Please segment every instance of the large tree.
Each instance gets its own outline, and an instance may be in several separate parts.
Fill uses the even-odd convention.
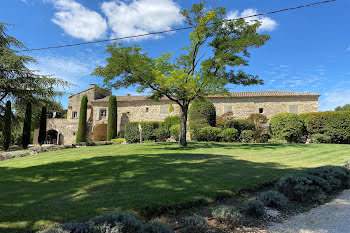
[[[143,52],[140,46],[125,47],[121,44],[108,45],[106,51],[110,54],[105,67],[100,66],[95,69],[93,75],[103,77],[105,85],[117,89],[122,87],[137,86],[139,92],[149,91],[152,99],[158,100],[164,96],[179,105],[182,112],[179,144],[186,147],[186,127],[189,104],[196,98],[214,94],[220,94],[229,96],[228,84],[241,85],[245,86],[264,83],[258,77],[245,73],[242,69],[234,71],[233,67],[247,66],[250,55],[248,49],[252,47],[259,48],[269,39],[269,35],[261,35],[256,32],[261,24],[257,21],[253,22],[248,22],[243,19],[232,21],[225,21],[226,9],[221,7],[210,10],[203,4],[194,4],[191,10],[183,10],[182,14],[188,24],[195,29],[189,35],[190,44],[182,49],[182,55],[174,59],[171,53],[166,53],[155,59]]]
[[[107,135],[107,141],[109,141],[117,137],[117,101],[115,96],[113,95],[112,94],[109,98],[108,109],[108,116]]]
[[[76,137],[76,143],[82,142],[86,142],[87,140],[87,109],[88,99],[87,95],[84,95],[82,98],[81,102],[79,118],[79,122],[78,129]]]
[[[31,130],[32,116],[32,107],[31,103],[27,103],[25,114],[24,125],[23,123],[22,141],[22,146],[25,150],[28,146],[29,143],[30,145],[30,140],[31,136],[30,134]]]
[[[350,111],[350,104],[347,104],[343,106],[339,106],[335,108],[335,111]]]
[[[5,108],[5,103],[9,100],[14,104],[23,104],[24,108],[25,108],[26,103],[30,102],[34,104],[39,102],[44,102],[48,103],[56,97],[64,94],[60,89],[67,87],[69,83],[57,78],[52,78],[54,77],[39,74],[35,71],[31,70],[26,66],[37,61],[32,57],[25,55],[18,51],[27,49],[24,44],[6,33],[10,24],[0,23],[0,119],[1,121],[1,116]]]

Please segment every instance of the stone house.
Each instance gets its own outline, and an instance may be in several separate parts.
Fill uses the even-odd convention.
[[[218,117],[228,112],[232,112],[235,118],[246,118],[253,113],[261,113],[270,118],[276,114],[289,112],[298,114],[318,111],[318,100],[320,94],[280,91],[264,91],[260,92],[231,92],[232,98],[220,96],[207,96],[214,103]],[[47,119],[48,136],[52,142],[59,144],[70,144],[75,143],[76,134],[78,127],[80,104],[83,95],[88,95],[88,109],[87,113],[88,131],[88,139],[94,141],[101,141],[106,140],[107,128],[108,100],[111,93],[107,91],[102,91],[96,85],[91,84],[89,89],[76,94],[69,97],[69,101],[67,113],[67,119]],[[171,116],[180,115],[180,107],[166,98],[161,99],[159,102],[148,99],[148,96],[137,96],[128,95],[124,96],[117,96],[118,118],[118,132],[123,135],[125,123],[129,121],[163,121],[166,117]],[[171,103],[175,110],[169,113],[169,106]]]

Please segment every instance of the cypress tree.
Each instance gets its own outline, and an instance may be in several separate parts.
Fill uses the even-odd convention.
[[[12,115],[11,108],[11,102],[9,101],[7,101],[5,110],[3,130],[3,148],[5,151],[8,150],[9,147],[11,142],[11,120]]]
[[[76,138],[76,141],[77,143],[82,142],[86,142],[87,126],[87,106],[88,100],[86,95],[85,94],[82,98],[81,102],[79,119],[79,123],[78,130]]]
[[[27,103],[26,108],[24,123],[23,127],[22,140],[22,146],[25,150],[27,148],[29,143],[30,143],[30,134],[31,130],[32,112],[32,107],[31,103]]]
[[[108,118],[107,135],[107,140],[109,141],[117,137],[117,102],[116,97],[112,95],[111,97],[110,95],[108,106]]]
[[[39,144],[41,145],[45,142],[46,138],[46,133],[47,117],[47,111],[46,107],[42,107],[42,109],[40,119],[39,133],[38,140]]]

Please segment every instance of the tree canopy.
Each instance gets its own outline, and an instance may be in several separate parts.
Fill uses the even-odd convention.
[[[350,104],[347,104],[343,106],[339,106],[335,108],[335,111],[350,111]]]
[[[225,21],[226,9],[221,7],[209,10],[204,3],[193,4],[192,10],[182,10],[186,23],[194,28],[189,35],[190,44],[182,49],[182,54],[174,59],[172,53],[165,53],[156,59],[152,58],[137,45],[128,47],[121,44],[108,45],[106,50],[110,55],[105,66],[98,66],[92,75],[103,77],[105,85],[117,89],[123,87],[136,86],[139,92],[149,92],[152,99],[158,100],[162,97],[166,97],[180,106],[182,112],[180,136],[179,144],[183,146],[187,145],[186,138],[186,126],[188,110],[190,102],[197,98],[215,94],[229,95],[228,84],[241,85],[247,86],[257,84],[263,84],[263,81],[256,76],[248,74],[242,69],[232,69],[236,67],[248,66],[248,59],[250,55],[249,48],[253,47],[258,48],[265,44],[269,39],[269,35],[261,35],[256,32],[261,24],[257,21],[253,23],[241,19],[233,21]]]

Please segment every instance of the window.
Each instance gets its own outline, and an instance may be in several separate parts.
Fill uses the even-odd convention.
[[[264,109],[263,108],[259,108],[259,113],[262,114],[264,113]]]
[[[72,119],[77,119],[78,117],[78,115],[76,111],[75,111],[73,112],[72,113]]]
[[[233,112],[232,107],[233,106],[224,106],[224,113]]]
[[[126,113],[128,117],[130,116],[130,112],[128,112]]]
[[[289,105],[289,112],[292,113],[298,114],[298,105]]]
[[[149,108],[147,106],[146,111],[147,112],[149,112]]]
[[[100,120],[106,119],[107,115],[107,110],[105,109],[101,109],[100,112]]]
[[[160,108],[160,114],[168,114],[168,105],[161,105]]]

